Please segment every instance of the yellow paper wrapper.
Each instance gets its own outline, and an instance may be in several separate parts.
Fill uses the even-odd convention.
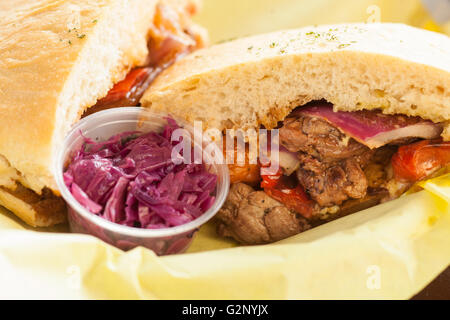
[[[354,298],[407,299],[422,289],[450,264],[450,174],[419,184],[424,190],[404,196],[397,200],[351,215],[275,244],[250,247],[238,247],[234,242],[219,238],[215,233],[213,224],[206,225],[200,231],[188,253],[174,256],[158,257],[148,250],[140,248],[125,253],[90,236],[67,233],[67,225],[45,230],[28,228],[10,213],[1,208],[0,221],[0,298],[26,298],[151,299],[155,298],[188,299],[349,299]],[[432,29],[438,28],[417,0],[406,1],[364,0],[316,0],[205,0],[204,10],[198,20],[210,30],[214,42],[238,36],[312,24],[363,21],[377,18],[375,5],[379,7],[382,21],[398,21]]]
[[[90,236],[25,230],[22,225],[5,216],[0,216],[0,298],[32,298],[151,299],[155,298],[188,299],[348,299],[356,298],[407,299],[422,289],[450,264],[450,174],[422,183],[424,190],[340,219],[278,243],[264,246],[236,247],[234,243],[218,238],[214,232],[211,224],[202,228],[189,253],[175,256],[157,257],[148,249],[138,248],[125,253]]]

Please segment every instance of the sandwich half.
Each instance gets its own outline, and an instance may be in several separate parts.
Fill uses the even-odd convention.
[[[58,192],[53,176],[53,160],[72,124],[85,115],[98,110],[112,107],[136,105],[147,87],[158,74],[179,58],[204,45],[204,31],[191,23],[190,18],[197,10],[197,3],[187,0],[43,0],[36,1],[14,0],[0,2],[0,204],[12,211],[31,226],[49,226],[65,221],[65,205]]]
[[[232,185],[227,202],[217,216],[219,233],[246,244],[255,244],[277,241],[338,217],[367,208],[400,196],[416,182],[441,172],[450,162],[450,114],[450,40],[447,36],[399,24],[376,23],[319,26],[255,36],[218,45],[197,52],[166,70],[143,96],[142,105],[153,110],[163,110],[191,121],[203,121],[203,128],[216,128],[223,132],[227,129],[279,129],[279,172],[261,175],[263,164],[229,165]]]

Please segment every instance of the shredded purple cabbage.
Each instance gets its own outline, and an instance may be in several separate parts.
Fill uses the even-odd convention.
[[[172,150],[179,142],[171,142],[171,133],[179,127],[173,119],[169,119],[162,133],[155,133],[125,132],[114,136],[104,142],[96,143],[86,137],[82,148],[76,153],[64,174],[64,181],[76,200],[88,210],[112,222],[132,227],[155,229],[171,227],[187,223],[199,217],[211,207],[215,199],[213,195],[217,181],[217,176],[209,172],[204,164],[174,164],[171,158]]]

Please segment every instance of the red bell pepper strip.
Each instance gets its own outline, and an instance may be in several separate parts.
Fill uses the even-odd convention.
[[[396,179],[414,182],[421,180],[438,170],[450,164],[450,142],[444,142],[440,139],[436,140],[424,140],[408,145],[400,147],[397,152],[392,158],[391,162]]]
[[[261,175],[262,180],[261,183],[261,188],[266,189],[270,189],[276,187],[279,181],[282,176],[282,172],[281,169],[279,169],[276,175]]]
[[[276,175],[262,175],[262,179],[261,186],[268,195],[274,199],[282,203],[290,209],[295,211],[300,214],[306,218],[310,218],[313,216],[314,208],[314,203],[309,197],[304,190],[300,184],[295,187],[291,187],[286,184],[283,178],[284,177],[280,169]]]
[[[108,93],[108,95],[100,100],[102,104],[124,99],[128,98],[128,95],[133,92],[134,87],[135,88],[145,81],[151,72],[153,68],[136,68],[131,70],[124,80],[121,81],[114,85],[114,86]]]

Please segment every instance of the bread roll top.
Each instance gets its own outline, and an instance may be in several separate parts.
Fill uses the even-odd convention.
[[[198,51],[166,70],[146,93],[141,101],[144,106],[154,110],[164,110],[186,119],[204,121],[204,125],[222,130],[228,128],[256,128],[263,124],[266,128],[273,128],[295,108],[313,100],[325,99],[334,104],[335,110],[352,111],[367,109],[380,109],[387,114],[402,114],[417,116],[437,122],[447,122],[450,118],[450,38],[444,35],[400,24],[375,23],[371,24],[353,24],[329,25],[290,30],[255,36],[225,43]],[[450,141],[450,128],[447,123],[443,136]]]

